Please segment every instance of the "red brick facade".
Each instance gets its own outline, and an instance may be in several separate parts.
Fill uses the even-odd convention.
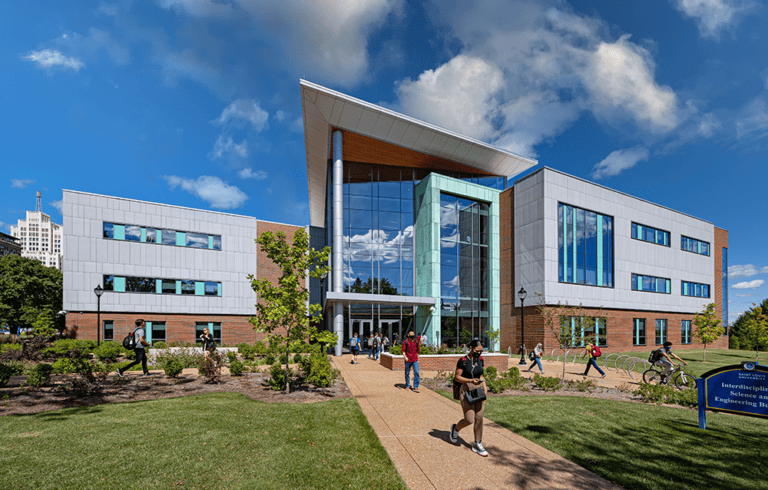
[[[222,344],[231,345],[244,342],[249,343],[264,339],[267,335],[256,332],[249,320],[251,316],[239,315],[161,314],[142,312],[109,312],[101,311],[101,321],[113,321],[114,340],[119,341],[135,328],[135,320],[141,318],[148,322],[165,322],[166,342],[195,342],[195,326],[197,322],[206,323],[210,322],[221,323]],[[97,332],[97,312],[70,312],[66,318],[67,332],[70,337],[96,340]],[[257,278],[267,278],[275,284],[282,273],[258,246],[257,257]],[[259,236],[266,231],[277,232],[282,230],[290,240],[297,229],[304,227],[261,221],[257,221],[257,228]]]
[[[501,333],[500,342],[502,350],[506,351],[510,345],[519,345],[519,336],[515,338],[516,333],[511,324],[510,320],[515,309],[514,300],[515,296],[514,251],[514,187],[506,190],[499,195],[500,251],[500,325]]]
[[[714,297],[718,318],[722,318],[723,314],[723,294],[722,287],[723,283],[722,279],[723,275],[722,264],[722,248],[728,248],[728,231],[716,227],[714,228],[715,234],[714,245],[715,275],[713,284],[714,288]]]
[[[463,355],[420,355],[418,360],[420,370],[435,371],[454,371],[458,360]],[[483,357],[485,367],[495,366],[499,372],[508,370],[508,356],[505,354],[484,354]],[[382,354],[379,359],[382,366],[392,370],[404,370],[404,360],[402,356],[395,356],[388,354]]]

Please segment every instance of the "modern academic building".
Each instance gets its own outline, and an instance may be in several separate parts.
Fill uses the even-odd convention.
[[[466,337],[484,338],[488,326],[501,330],[500,349],[543,343],[545,349],[557,347],[535,305],[578,304],[595,319],[599,344],[613,350],[645,350],[664,341],[694,347],[691,319],[712,301],[727,324],[727,232],[707,222],[545,167],[519,178],[538,162],[302,80],[301,87],[311,221],[306,227],[314,248],[330,247],[332,271],[324,281],[308,280],[312,301],[324,305],[324,327],[339,334],[337,356],[354,332],[364,336],[376,331],[401,338],[410,329],[426,334],[429,342],[453,344]],[[206,325],[223,343],[251,342],[259,338],[248,321],[257,300],[245,276],[277,278],[278,272],[253,241],[264,231],[284,231],[290,236],[299,226],[264,222],[255,218],[64,190],[63,205],[66,254],[64,258],[64,301],[68,327],[80,337],[95,338],[98,327],[104,339],[123,337],[139,316],[149,323],[152,340],[194,341]],[[101,326],[97,326],[96,285],[106,290],[101,298]],[[526,291],[523,329],[519,293]],[[727,349],[727,336],[716,345]]]

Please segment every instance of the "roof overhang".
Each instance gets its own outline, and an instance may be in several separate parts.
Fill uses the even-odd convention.
[[[455,163],[482,173],[510,177],[518,174],[538,164],[536,160],[522,157],[479,141],[355,98],[304,80],[300,80],[308,180],[311,225],[323,227],[326,195],[327,162],[331,155],[331,129],[335,128],[358,134]]]
[[[345,305],[356,304],[371,304],[393,306],[435,306],[436,302],[435,298],[429,297],[406,296],[358,293],[338,292],[327,291],[326,294],[326,302],[325,309],[329,308],[333,304],[340,303]]]

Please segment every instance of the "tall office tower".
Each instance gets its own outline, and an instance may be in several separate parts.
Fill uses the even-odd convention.
[[[41,199],[41,194],[38,190],[36,197],[36,206],[35,211],[26,211],[26,220],[18,220],[17,226],[11,226],[11,236],[16,237],[21,244],[23,257],[39,260],[43,265],[61,270],[62,266],[63,250],[62,241],[63,227],[51,221],[50,216],[42,212]]]

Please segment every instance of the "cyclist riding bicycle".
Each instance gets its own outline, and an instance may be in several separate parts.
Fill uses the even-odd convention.
[[[662,382],[664,383],[668,382],[667,377],[672,369],[674,364],[671,358],[673,357],[687,366],[686,362],[671,351],[672,343],[668,341],[663,343],[663,347],[653,352],[655,361],[652,363],[656,366],[664,368],[662,375]]]

